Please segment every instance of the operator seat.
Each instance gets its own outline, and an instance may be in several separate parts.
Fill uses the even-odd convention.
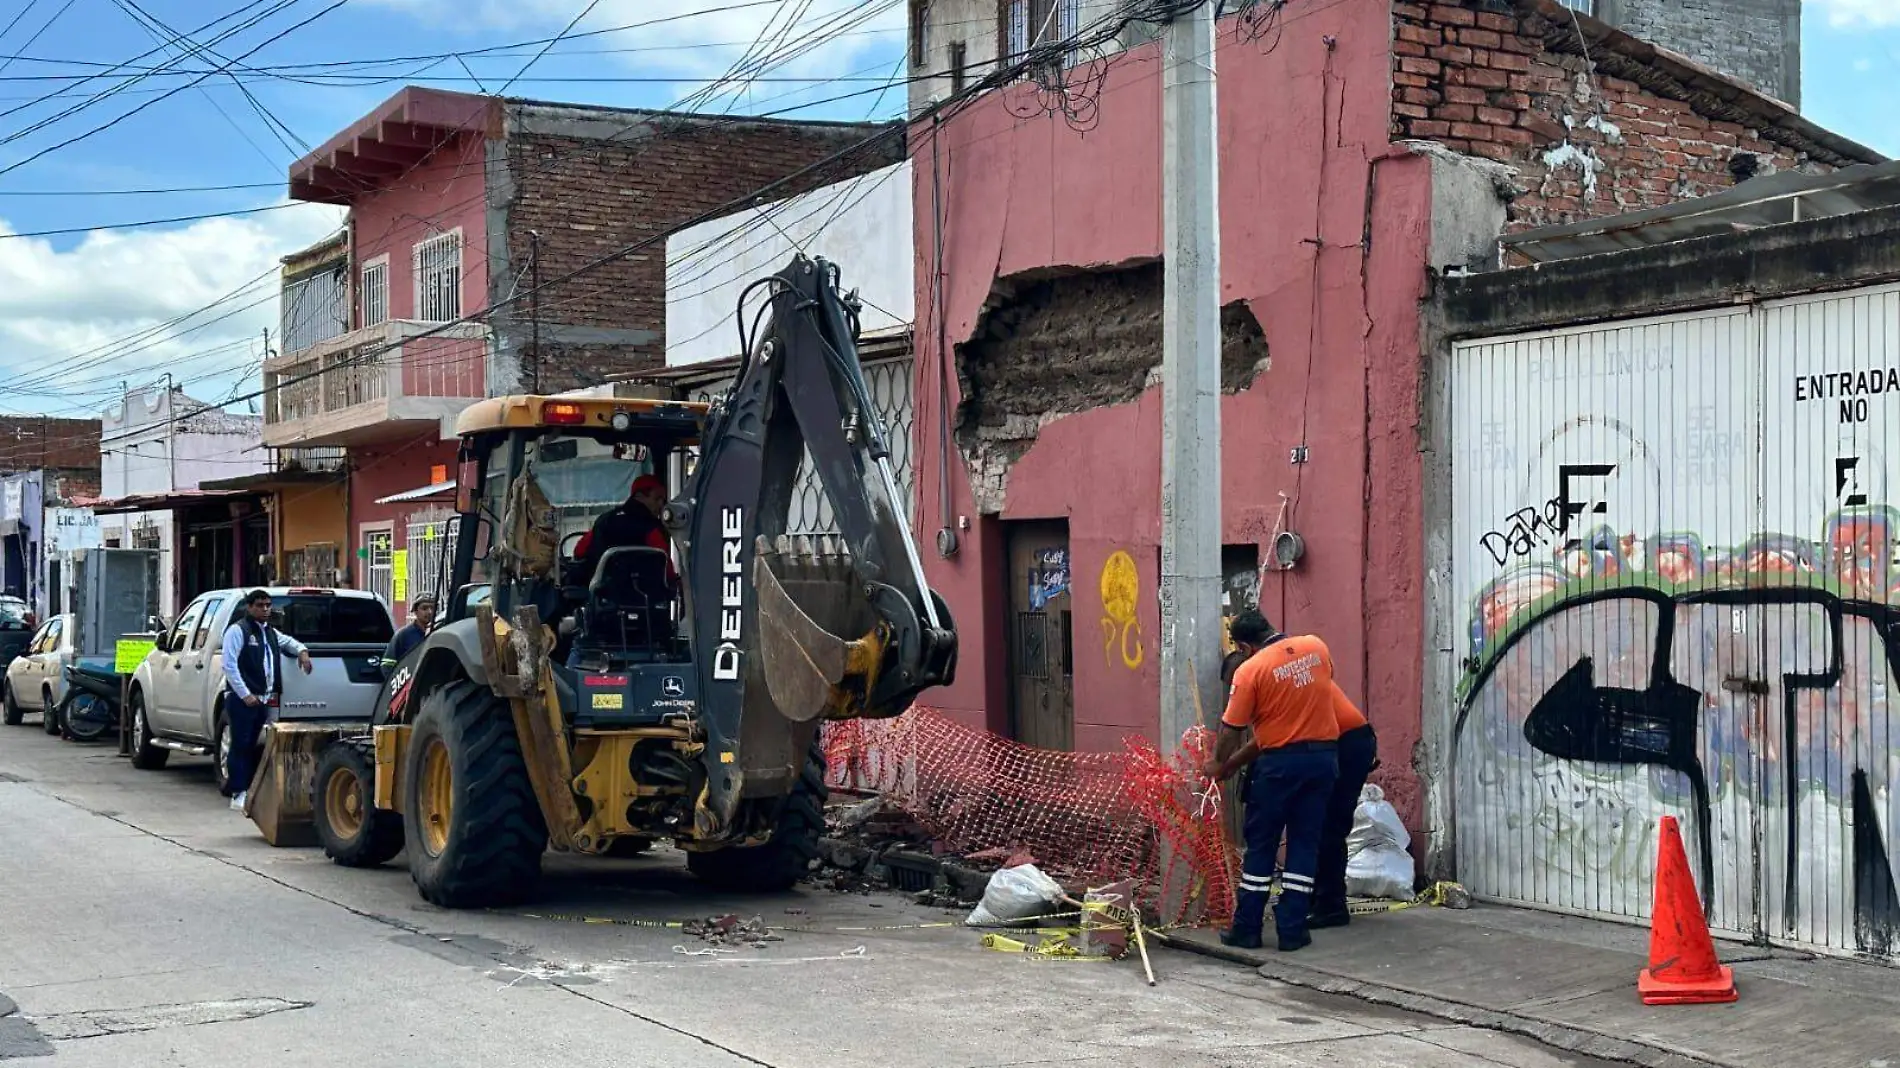
[[[666,580],[670,556],[661,550],[646,546],[623,546],[608,550],[602,557],[589,588],[580,635],[576,639],[586,649],[657,655],[671,646],[673,635],[673,621],[669,610],[673,597]]]

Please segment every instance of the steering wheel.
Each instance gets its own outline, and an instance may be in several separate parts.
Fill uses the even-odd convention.
[[[575,562],[577,558],[571,550],[570,545],[577,544],[586,532],[576,531],[562,538],[559,546],[558,553],[562,561],[569,563]]]

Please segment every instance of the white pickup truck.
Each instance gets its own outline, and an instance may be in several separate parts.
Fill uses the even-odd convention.
[[[216,755],[218,785],[222,791],[228,778],[231,732],[224,716],[225,679],[221,648],[224,632],[241,614],[247,589],[225,589],[200,594],[159,638],[156,647],[134,670],[126,712],[132,734],[133,766],[143,769],[162,769],[173,750],[194,755]],[[274,718],[290,721],[368,722],[384,681],[379,660],[395,629],[389,609],[371,592],[344,589],[265,587],[273,602],[273,626],[307,646],[314,666],[308,677],[287,660],[283,662],[283,698]]]

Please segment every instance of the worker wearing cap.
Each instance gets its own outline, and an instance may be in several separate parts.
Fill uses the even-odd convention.
[[[1276,860],[1284,835],[1286,854],[1275,915],[1279,949],[1292,952],[1311,943],[1306,917],[1316,886],[1319,852],[1331,792],[1338,773],[1339,726],[1333,698],[1333,663],[1326,643],[1313,635],[1289,636],[1277,631],[1258,611],[1249,609],[1234,618],[1229,631],[1236,644],[1253,652],[1235,673],[1216,753],[1202,770],[1214,782],[1224,781],[1249,760],[1244,827],[1246,850],[1232,927],[1221,934],[1222,943],[1239,948],[1259,948]]]
[[[1338,753],[1339,775],[1330,795],[1319,855],[1315,891],[1308,918],[1309,929],[1344,926],[1350,923],[1346,882],[1348,842],[1360,796],[1371,771],[1379,766],[1377,737],[1367,718],[1334,683],[1332,687],[1334,711],[1339,728]]]
[[[590,585],[601,559],[609,549],[628,546],[646,546],[670,553],[670,543],[659,519],[668,499],[665,484],[658,476],[648,474],[637,477],[632,483],[628,500],[618,507],[599,516],[590,530],[576,545],[575,556],[581,565],[574,583],[585,588]],[[667,579],[669,587],[677,586],[677,576],[668,556]]]
[[[386,647],[381,662],[385,675],[393,673],[397,665],[412,651],[423,642],[435,619],[437,604],[433,596],[424,595],[411,602],[408,623],[396,632]]]

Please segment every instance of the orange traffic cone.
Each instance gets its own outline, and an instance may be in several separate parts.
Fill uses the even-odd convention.
[[[1662,819],[1648,967],[1639,976],[1638,987],[1643,1003],[1653,1005],[1725,1003],[1739,999],[1730,968],[1719,964],[1689,866],[1676,817],[1666,816]]]

